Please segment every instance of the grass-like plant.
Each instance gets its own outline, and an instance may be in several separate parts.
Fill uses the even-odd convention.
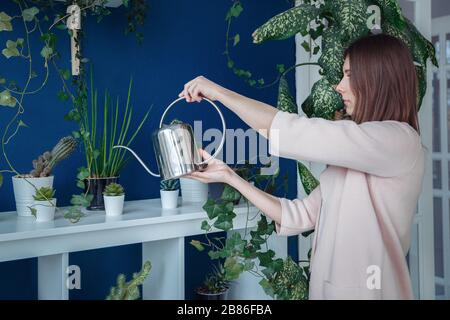
[[[130,79],[126,102],[124,108],[123,114],[121,114],[122,109],[118,96],[113,103],[110,94],[105,90],[103,101],[100,105],[97,92],[94,88],[93,73],[91,70],[91,78],[89,102],[77,104],[77,108],[72,110],[67,117],[70,120],[78,121],[79,127],[79,131],[74,133],[75,137],[80,138],[83,142],[87,167],[80,169],[81,176],[85,178],[114,177],[118,176],[120,171],[126,163],[125,155],[125,151],[121,149],[112,149],[116,145],[120,145],[129,146],[133,141],[141,129],[148,117],[150,110],[148,110],[142,119],[134,130],[131,129],[131,125],[133,113],[133,108],[131,105],[131,99],[132,79]]]

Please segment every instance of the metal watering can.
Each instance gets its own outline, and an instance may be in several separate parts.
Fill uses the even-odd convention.
[[[215,103],[208,99],[203,98],[215,108],[219,114],[221,119],[223,130],[223,135],[219,146],[214,154],[209,158],[202,161],[194,136],[192,127],[188,124],[182,123],[167,125],[163,125],[163,121],[170,108],[178,102],[186,98],[182,97],[172,102],[165,110],[160,120],[159,129],[154,132],[152,136],[153,145],[160,174],[153,173],[130,147],[118,145],[112,148],[123,148],[131,152],[146,170],[150,174],[155,177],[159,177],[163,180],[175,179],[191,173],[195,171],[203,170],[207,166],[207,162],[216,157],[223,147],[225,140],[226,124],[222,113]]]

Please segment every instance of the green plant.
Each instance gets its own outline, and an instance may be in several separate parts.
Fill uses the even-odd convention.
[[[104,93],[103,103],[99,106],[98,99],[98,91],[94,90],[93,79],[93,74],[91,70],[90,102],[88,106],[87,103],[76,104],[69,114],[66,117],[67,120],[75,121],[79,126],[79,130],[73,133],[74,137],[82,139],[87,167],[79,169],[79,186],[83,188],[83,178],[116,177],[125,164],[125,152],[121,149],[112,148],[116,145],[122,145],[129,146],[141,129],[148,117],[150,110],[148,110],[133,133],[129,133],[133,110],[131,103],[132,78],[129,83],[128,90],[123,116],[118,112],[121,111],[119,98],[113,103],[108,92]]]
[[[105,190],[103,194],[107,196],[121,196],[125,194],[124,189],[120,184],[116,183],[109,183],[105,188]]]
[[[33,195],[34,200],[39,201],[47,201],[54,198],[55,190],[52,189],[54,188],[48,187],[41,187],[36,191],[35,195]]]
[[[57,93],[62,102],[70,98],[75,99],[76,97],[72,95],[66,81],[70,79],[70,71],[58,67],[56,60],[61,56],[56,47],[58,36],[57,31],[63,32],[65,36],[74,36],[76,43],[80,45],[84,30],[79,30],[76,35],[66,27],[66,19],[71,15],[66,13],[67,5],[78,4],[83,17],[87,16],[88,12],[97,17],[98,22],[111,13],[106,6],[107,0],[67,0],[65,4],[59,4],[52,0],[14,0],[11,2],[17,5],[18,14],[0,11],[0,32],[10,32],[16,29],[15,22],[24,29],[23,37],[7,40],[2,53],[5,58],[14,60],[19,59],[25,61],[27,65],[24,84],[22,86],[18,85],[20,76],[16,72],[10,78],[0,74],[0,106],[13,111],[13,115],[2,130],[1,139],[2,156],[7,165],[7,169],[0,169],[0,188],[3,182],[3,173],[19,174],[11,162],[5,148],[11,141],[21,128],[29,127],[22,121],[21,116],[25,112],[24,103],[27,96],[39,93],[46,85],[50,78],[50,66],[54,67],[63,83],[62,90]],[[126,33],[135,32],[139,41],[143,40],[143,34],[136,29],[144,23],[148,7],[145,0],[124,0],[123,3],[126,8],[127,22]],[[35,38],[40,39],[42,47],[38,51],[42,62],[37,59],[35,54],[36,50],[30,45]],[[82,65],[88,60],[81,56],[81,51],[76,54]],[[43,71],[41,75],[37,66],[43,66]],[[76,78],[75,83],[85,80],[82,78]]]
[[[150,272],[152,267],[150,261],[146,261],[141,269],[138,273],[134,273],[132,280],[127,282],[125,275],[121,274],[117,277],[117,285],[111,288],[109,294],[106,299],[109,300],[135,300],[140,298],[139,286],[143,284]]]
[[[171,191],[178,190],[180,186],[179,179],[171,179],[169,180],[162,180],[160,183],[160,189],[164,191]]]
[[[279,76],[267,85],[263,79],[257,79],[250,71],[238,67],[231,55],[231,49],[240,43],[240,33],[230,36],[232,20],[238,18],[243,11],[242,1],[234,0],[226,16],[227,27],[225,55],[227,59],[227,66],[239,77],[243,78],[248,85],[260,88],[267,88],[278,83],[278,109],[288,112],[297,113],[299,108],[290,92],[286,75],[298,67],[314,65],[319,66],[321,78],[313,86],[310,94],[302,103],[301,108],[308,117],[318,117],[330,120],[339,119],[335,114],[343,108],[341,96],[332,88],[342,79],[342,66],[344,62],[344,51],[352,42],[371,33],[368,22],[373,19],[373,13],[368,6],[377,5],[381,12],[381,28],[383,32],[401,39],[409,48],[415,61],[418,83],[417,107],[419,110],[426,91],[426,63],[429,58],[434,65],[438,66],[433,45],[425,39],[409,20],[403,16],[397,0],[324,0],[319,2],[310,0],[274,16],[252,33],[253,43],[260,44],[268,40],[282,40],[290,38],[299,33],[306,38],[301,45],[312,56],[318,55],[318,61],[300,63],[287,68],[281,64],[275,65]],[[266,293],[278,299],[308,299],[309,263],[303,267],[291,260],[273,259],[274,252],[268,251],[260,255],[260,266],[267,267],[262,271],[266,277],[260,282]],[[303,187],[307,195],[318,186],[319,182],[302,162],[298,162],[297,167]],[[273,232],[273,225],[265,223],[263,217],[258,223],[258,229],[266,230],[268,235]],[[233,235],[232,243],[245,248],[246,244],[240,237]],[[265,243],[265,239],[255,238],[254,244],[258,246]],[[307,237],[313,231],[302,234]],[[319,36],[323,42],[318,43]],[[228,45],[233,41],[233,46]]]
[[[231,282],[226,279],[226,273],[223,265],[219,263],[219,264],[213,266],[213,271],[206,276],[202,284],[203,285],[196,290],[201,293],[214,294],[219,294],[227,291],[230,287]]]

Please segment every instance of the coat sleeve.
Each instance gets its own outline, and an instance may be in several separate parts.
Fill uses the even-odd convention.
[[[285,198],[279,198],[282,210],[281,219],[281,224],[276,223],[276,230],[277,234],[287,236],[296,235],[306,231],[314,229],[317,217],[320,211],[322,198],[321,195],[320,184],[304,199],[289,200]]]
[[[420,137],[414,129],[406,123],[395,121],[374,121],[358,124],[350,120],[331,121],[319,118],[309,118],[278,110],[271,124],[269,135],[269,151],[271,155],[298,160],[303,160],[343,167],[383,177],[393,177],[407,173],[413,166],[421,150],[421,142]]]

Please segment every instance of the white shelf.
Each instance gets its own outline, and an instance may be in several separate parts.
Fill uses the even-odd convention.
[[[125,202],[123,216],[110,218],[105,216],[104,211],[86,211],[86,215],[77,223],[73,224],[62,217],[62,213],[58,212],[52,222],[36,222],[35,217],[20,217],[14,212],[0,212],[0,262],[34,257],[38,257],[38,299],[68,299],[69,294],[66,285],[68,262],[68,254],[72,252],[102,248],[137,243],[142,243],[142,261],[152,261],[152,270],[149,277],[143,286],[143,299],[184,299],[184,257],[185,237],[206,233],[201,228],[201,222],[207,218],[206,212],[202,209],[202,204],[183,204],[175,209],[162,209],[160,199],[149,199]],[[251,205],[248,209],[246,203],[235,207],[234,231],[242,231],[245,227],[254,228],[258,219],[246,220],[258,214],[259,210]],[[246,278],[244,274],[240,280],[246,282],[233,288],[233,298],[252,298],[251,294],[260,291],[257,278]],[[285,237],[271,237],[282,256],[287,256],[287,243]]]

